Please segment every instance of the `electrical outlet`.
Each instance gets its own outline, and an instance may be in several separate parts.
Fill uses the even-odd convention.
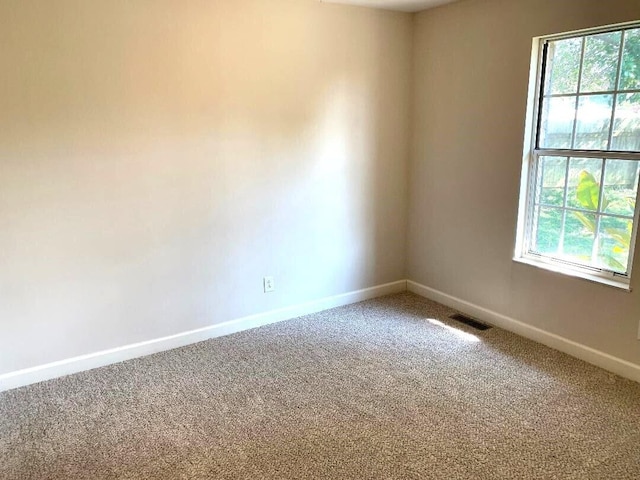
[[[275,291],[275,286],[274,277],[264,277],[263,280],[264,292],[266,293]]]

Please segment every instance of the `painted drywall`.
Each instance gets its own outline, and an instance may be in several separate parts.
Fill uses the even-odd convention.
[[[408,278],[437,290],[636,364],[640,364],[640,343],[637,339],[640,316],[640,254],[636,259],[632,293],[513,262],[531,51],[533,37],[640,19],[640,3],[635,0],[467,0],[420,13],[416,16],[414,50],[415,68],[412,154],[410,166],[410,195],[408,249]]]
[[[0,327],[0,374],[221,323],[229,320],[405,278],[405,250],[412,21],[410,15],[326,4],[313,0],[160,0],[148,1],[110,0],[0,0]],[[276,292],[262,293],[262,276],[275,276]]]

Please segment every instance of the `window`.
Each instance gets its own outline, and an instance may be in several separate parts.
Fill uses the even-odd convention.
[[[638,186],[640,171],[640,24],[541,39],[538,45],[539,59],[535,74],[536,91],[532,96],[532,101],[527,158],[521,203],[516,260],[606,283],[628,289],[638,222]]]

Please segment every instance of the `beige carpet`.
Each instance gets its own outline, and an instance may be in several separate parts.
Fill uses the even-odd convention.
[[[0,479],[285,479],[640,479],[640,385],[495,328],[480,333],[446,318],[452,311],[408,293],[369,301],[0,394]]]

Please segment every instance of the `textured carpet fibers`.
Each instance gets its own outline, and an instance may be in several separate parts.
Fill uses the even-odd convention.
[[[407,292],[340,308],[0,394],[0,478],[5,479],[410,479],[640,479],[640,385],[494,327],[481,333],[447,318],[453,311]]]

